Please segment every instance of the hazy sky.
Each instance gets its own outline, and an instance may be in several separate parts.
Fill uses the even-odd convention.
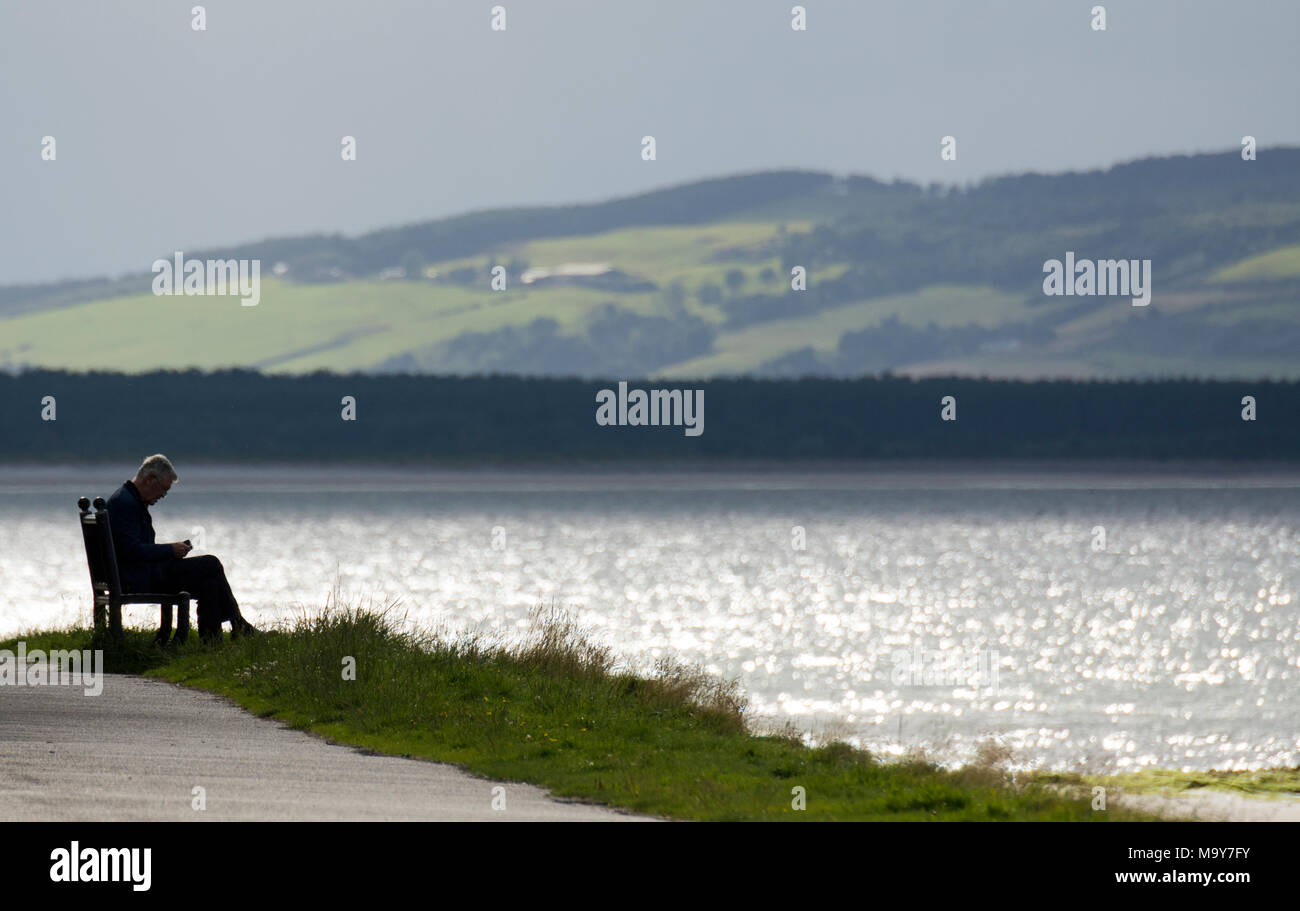
[[[206,3],[207,31],[191,30],[191,0],[0,0],[0,284],[148,270],[156,256],[292,233],[365,231],[488,207],[594,201],[706,177],[786,167],[958,183],[997,173],[1092,168],[1143,156],[1238,148],[1242,135],[1255,135],[1261,146],[1300,144],[1299,3],[1294,0],[1127,0],[1106,3],[1107,31],[1090,28],[1091,0],[807,0],[808,31],[790,29],[791,0],[219,0]],[[641,161],[639,140],[648,133],[658,140],[658,161]],[[507,9],[507,31],[490,31],[490,9],[499,2]],[[958,161],[940,161],[939,140],[957,137]],[[358,161],[340,160],[342,136],[356,136]],[[40,160],[43,136],[56,138],[57,161]]]

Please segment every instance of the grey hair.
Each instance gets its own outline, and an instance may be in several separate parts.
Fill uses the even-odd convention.
[[[164,454],[155,454],[144,459],[137,472],[136,476],[142,479],[152,477],[160,481],[174,481],[178,479],[177,474],[169,459]]]

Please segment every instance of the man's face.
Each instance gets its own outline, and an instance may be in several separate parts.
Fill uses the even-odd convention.
[[[139,489],[142,497],[146,505],[152,506],[166,495],[174,482],[171,480],[163,481],[151,476],[145,478]]]

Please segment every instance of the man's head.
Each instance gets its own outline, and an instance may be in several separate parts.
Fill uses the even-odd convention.
[[[172,465],[165,455],[157,454],[145,458],[133,479],[133,483],[139,491],[146,505],[152,505],[165,496],[167,492],[178,477]]]

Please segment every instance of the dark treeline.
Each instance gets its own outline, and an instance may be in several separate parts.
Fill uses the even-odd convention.
[[[523,461],[868,459],[879,458],[1300,459],[1300,383],[1168,380],[1147,382],[1020,382],[946,378],[915,381],[888,376],[861,379],[721,380],[702,382],[629,381],[629,388],[702,388],[705,392],[704,433],[688,438],[681,427],[605,427],[596,425],[596,392],[617,382],[499,377],[452,378],[401,374],[269,376],[246,370],[133,374],[36,371],[0,376],[0,462],[134,461],[156,450],[185,461],[267,462],[480,463]],[[1258,421],[1243,421],[1241,399],[1249,394],[1257,401]],[[941,398],[956,397],[957,421],[941,421]],[[343,397],[356,397],[356,421],[341,420]],[[55,420],[42,419],[52,395]]]

